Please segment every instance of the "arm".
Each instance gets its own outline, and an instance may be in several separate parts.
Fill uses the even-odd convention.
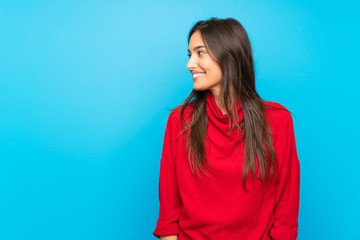
[[[162,236],[161,235],[160,240],[177,240],[178,239],[178,235],[172,235],[170,236]]]
[[[273,224],[269,232],[272,239],[277,240],[296,240],[298,227],[299,196],[300,190],[300,165],[296,149],[294,129],[291,115],[289,113],[289,119],[287,125],[284,141],[285,149],[283,157],[283,163],[276,183]]]
[[[175,159],[175,146],[176,142],[177,130],[178,125],[174,118],[174,115],[171,113],[168,118],[165,132],[162,156],[160,164],[159,191],[159,200],[160,204],[159,211],[159,217],[157,221],[156,229],[152,234],[158,238],[165,236],[161,239],[171,240],[172,239],[177,239],[177,236],[169,236],[172,235],[178,235],[179,233],[178,225],[181,205],[180,196],[177,183],[174,159]]]

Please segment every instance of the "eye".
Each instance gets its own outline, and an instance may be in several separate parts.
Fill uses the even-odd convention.
[[[199,55],[202,55],[199,53],[203,53],[204,55],[204,52],[202,51],[198,51]],[[190,56],[191,58],[191,54],[187,54],[189,58]]]

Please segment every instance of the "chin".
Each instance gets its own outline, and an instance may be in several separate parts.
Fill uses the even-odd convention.
[[[197,88],[194,87],[193,89],[197,91],[203,91],[207,89]]]
[[[199,91],[203,91],[208,89],[206,87],[196,86],[194,83],[193,88],[194,90]]]

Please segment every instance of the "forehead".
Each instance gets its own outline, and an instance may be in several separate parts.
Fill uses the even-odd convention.
[[[190,39],[189,43],[189,47],[188,51],[197,49],[202,48],[206,48],[206,47],[202,39],[201,33],[199,31],[195,31],[197,32],[193,33]]]
[[[196,32],[192,34],[191,39],[190,37],[189,45],[191,45],[191,43],[203,43],[202,37],[200,31],[196,31]]]

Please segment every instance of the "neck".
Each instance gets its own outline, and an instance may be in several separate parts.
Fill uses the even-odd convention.
[[[225,107],[225,105],[221,96],[221,89],[212,89],[209,91],[211,91],[214,97],[215,102],[218,107],[224,115],[227,114]],[[236,99],[234,99],[234,92],[232,87],[231,90],[231,101],[230,105],[232,108],[236,101]]]

